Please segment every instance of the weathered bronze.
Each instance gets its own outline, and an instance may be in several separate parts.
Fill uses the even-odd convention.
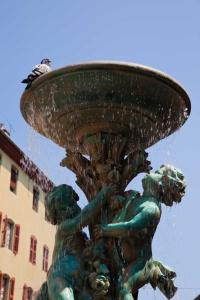
[[[171,206],[173,201],[180,202],[185,188],[184,178],[181,172],[169,165],[164,165],[157,171],[146,176],[143,180],[144,193],[141,195],[136,191],[124,192],[128,184],[140,172],[150,173],[151,168],[145,149],[171,134],[183,125],[190,113],[190,102],[186,93],[180,85],[166,75],[155,70],[142,66],[123,63],[94,62],[66,67],[52,72],[37,79],[23,94],[21,100],[21,111],[26,121],[40,133],[66,149],[66,156],[60,164],[75,172],[77,179],[77,183],[84,192],[90,203],[81,212],[71,195],[75,195],[71,188],[64,185],[56,188],[46,197],[46,206],[50,221],[54,224],[59,224],[56,239],[53,262],[49,272],[47,283],[44,284],[38,299],[93,299],[97,300],[136,299],[139,288],[150,282],[153,288],[158,287],[168,299],[177,291],[172,280],[177,274],[152,257],[151,243],[161,215],[161,203]],[[81,229],[89,224],[90,240],[82,238]],[[73,246],[80,243],[80,247]]]

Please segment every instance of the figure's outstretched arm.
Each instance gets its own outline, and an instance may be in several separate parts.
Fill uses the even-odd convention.
[[[159,209],[155,207],[155,208],[148,209],[144,209],[135,216],[129,221],[122,222],[109,224],[106,225],[101,227],[102,232],[101,233],[102,236],[113,237],[120,237],[137,236],[143,234],[148,234],[149,228],[151,226],[157,226],[158,223],[160,218],[160,213]]]
[[[111,187],[106,187],[101,189],[101,190],[96,196],[89,204],[85,206],[81,213],[75,217],[71,220],[67,220],[62,223],[59,227],[58,230],[61,232],[66,233],[66,231],[70,232],[74,232],[78,231],[89,224],[92,218],[96,217],[96,216],[100,211],[102,207],[106,202],[108,197],[112,194],[113,190]]]

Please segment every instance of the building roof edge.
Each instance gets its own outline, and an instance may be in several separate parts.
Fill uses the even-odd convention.
[[[48,192],[54,185],[52,181],[40,170],[34,162],[30,160],[30,158],[26,155],[24,153],[11,139],[10,137],[1,130],[0,131],[0,148],[29,176],[30,180],[31,179],[38,185],[39,185],[44,192]]]

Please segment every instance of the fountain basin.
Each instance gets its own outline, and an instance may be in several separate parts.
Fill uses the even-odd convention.
[[[21,98],[21,111],[24,118],[33,128],[45,137],[49,138],[61,147],[87,154],[87,147],[84,146],[85,137],[102,132],[117,135],[121,135],[127,138],[129,142],[127,149],[127,154],[132,148],[144,149],[152,145],[163,138],[171,134],[183,125],[190,113],[190,101],[188,95],[180,85],[174,80],[165,74],[153,69],[140,65],[115,62],[92,62],[69,66],[56,70],[42,76],[35,80],[30,88],[24,91]]]

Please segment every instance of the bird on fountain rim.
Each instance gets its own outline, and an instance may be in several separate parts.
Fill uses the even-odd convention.
[[[50,63],[51,63],[50,59],[46,58],[43,58],[40,64],[36,64],[33,68],[31,73],[26,78],[21,81],[21,83],[27,84],[26,89],[30,87],[33,81],[40,76],[51,71],[51,68]]]

